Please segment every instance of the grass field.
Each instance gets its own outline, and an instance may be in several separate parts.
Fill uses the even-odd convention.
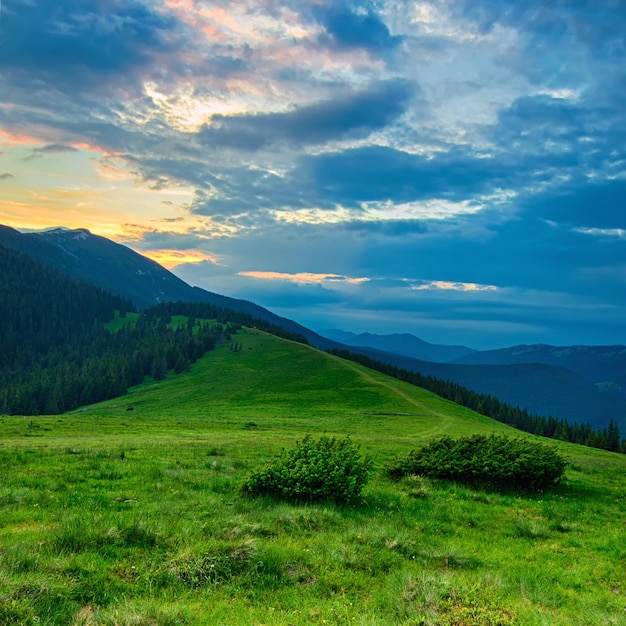
[[[413,477],[396,484],[385,479],[382,465],[437,436],[495,432],[526,436],[427,392],[309,348],[249,329],[237,334],[241,353],[221,346],[193,366],[191,372],[134,388],[129,395],[65,415],[41,417],[0,417],[0,624],[241,625],[357,624],[366,625],[565,625],[626,624],[626,457],[563,443],[556,444],[570,463],[564,482],[551,492],[535,494],[495,493]],[[360,501],[350,506],[289,504],[241,496],[238,487],[251,470],[308,434],[348,435],[375,460],[375,472]]]

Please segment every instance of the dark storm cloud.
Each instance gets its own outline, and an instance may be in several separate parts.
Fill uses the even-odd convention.
[[[371,9],[352,10],[346,6],[336,5],[320,6],[314,13],[318,20],[325,27],[325,34],[321,39],[321,43],[328,43],[338,48],[363,48],[376,52],[392,49],[398,46],[402,41],[401,37],[391,35],[387,26]]]
[[[305,158],[302,168],[311,172],[319,197],[327,201],[355,206],[362,202],[391,200],[399,203],[438,198],[454,200],[466,200],[474,195],[491,191],[495,188],[508,186],[524,173],[517,170],[518,164],[507,158],[498,159],[480,158],[463,150],[452,150],[448,153],[431,158],[381,146],[370,146]]]
[[[210,123],[199,132],[200,141],[208,145],[226,146],[243,150],[256,151],[272,144],[285,144],[297,146],[321,144],[333,140],[368,136],[371,132],[384,128],[404,113],[414,92],[413,88],[408,82],[396,80],[379,83],[364,91],[350,94],[344,97],[300,107],[284,113],[247,114],[230,116],[214,115]]]
[[[54,2],[31,2],[24,0],[4,0],[0,44],[0,73],[6,81],[28,88],[41,88],[42,84],[53,90],[92,90],[97,92],[127,87],[133,83],[141,69],[152,63],[155,55],[165,55],[170,47],[168,34],[174,24],[142,3],[129,0],[58,0]]]

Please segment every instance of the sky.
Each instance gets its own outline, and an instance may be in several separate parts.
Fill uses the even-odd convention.
[[[410,332],[429,342],[485,349],[521,344],[626,344],[626,8],[625,0],[434,0],[427,2],[400,0],[230,0],[2,0],[0,6],[0,223],[25,231],[55,227],[86,228],[153,258],[187,282],[221,294],[250,300],[315,330],[338,328],[355,332]]]

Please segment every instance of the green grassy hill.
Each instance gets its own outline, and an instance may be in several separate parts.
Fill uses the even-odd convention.
[[[250,329],[236,335],[242,349],[233,353],[226,344],[196,362],[189,373],[134,387],[128,395],[64,415],[30,418],[0,417],[0,624],[122,624],[126,625],[223,624],[502,625],[623,624],[626,617],[625,456],[551,441],[570,462],[565,481],[551,492],[537,494],[493,493],[416,477],[392,484],[384,476],[382,464],[437,436],[495,432],[527,436],[415,387],[301,345]],[[375,460],[375,474],[359,502],[350,506],[289,504],[240,496],[239,485],[251,470],[308,434],[348,435]]]

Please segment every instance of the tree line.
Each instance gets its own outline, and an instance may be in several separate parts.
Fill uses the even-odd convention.
[[[508,404],[491,395],[481,394],[468,389],[457,383],[447,380],[443,380],[382,362],[348,350],[332,349],[328,353],[356,362],[369,368],[428,390],[444,398],[508,425],[514,426],[520,430],[545,437],[576,443],[592,447],[626,454],[626,439],[622,440],[617,424],[611,419],[605,429],[594,429],[587,423],[570,423],[565,420],[531,414],[525,409]]]
[[[294,333],[260,318],[255,317],[247,313],[236,311],[213,304],[201,302],[163,302],[149,309],[149,314],[157,316],[166,316],[183,315],[193,318],[214,319],[218,322],[235,324],[241,327],[255,328],[279,337],[305,344],[309,343],[306,337],[299,333]]]

